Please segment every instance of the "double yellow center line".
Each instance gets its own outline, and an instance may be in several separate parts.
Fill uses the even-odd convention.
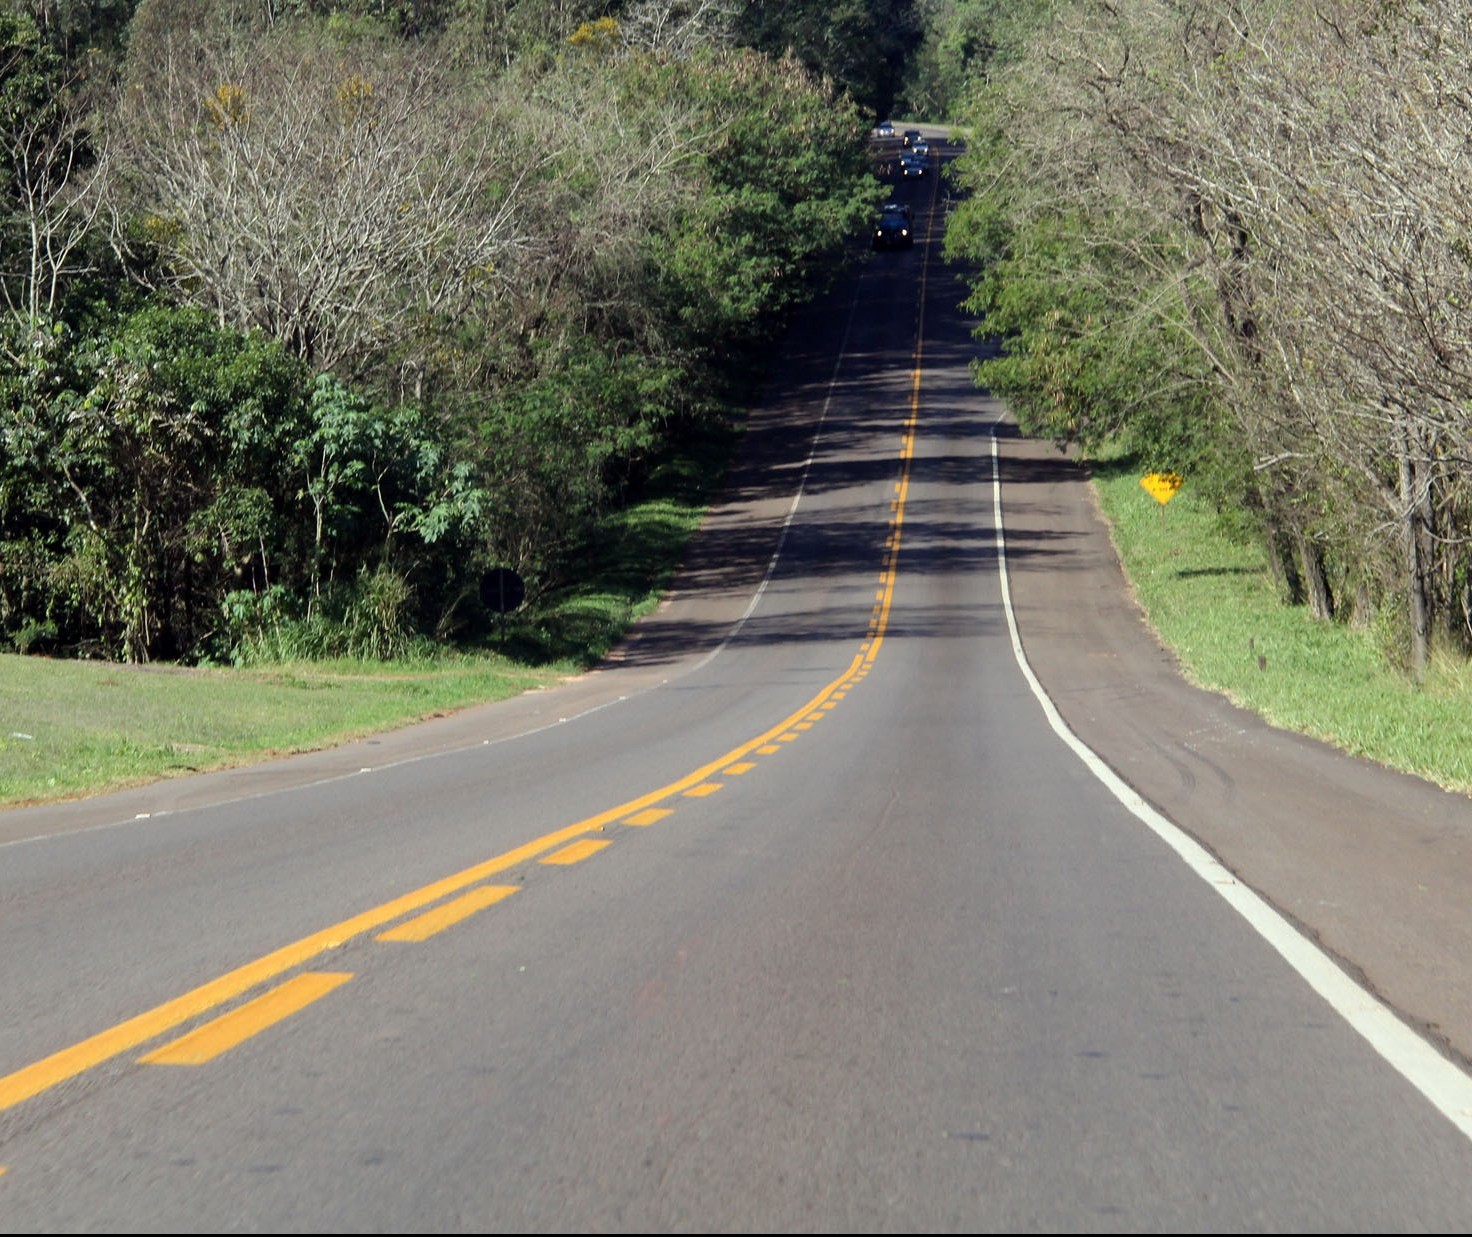
[[[722,788],[714,776],[740,776],[757,766],[749,757],[774,754],[826,715],[870,669],[882,643],[892,607],[904,510],[908,494],[920,395],[925,269],[922,265],[920,327],[917,331],[908,414],[903,428],[900,475],[896,485],[880,583],[865,642],[845,670],[797,710],[766,731],[669,784],[456,873],[296,941],[126,1021],[0,1078],[0,1112],[8,1109],[86,1071],[152,1041],[349,942],[382,928],[378,941],[419,942],[510,896],[518,886],[482,884],[493,877],[531,861],[559,864],[576,863],[611,843],[593,836],[611,825],[648,826],[672,814],[673,807],[660,806],[679,796],[704,797]],[[139,1058],[147,1064],[202,1064],[321,998],[353,978],[349,972],[305,972]]]

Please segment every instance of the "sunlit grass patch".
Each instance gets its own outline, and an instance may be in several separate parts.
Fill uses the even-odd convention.
[[[556,682],[572,669],[567,664],[528,668],[493,655],[449,655],[436,661],[295,663],[252,669],[145,667],[0,655],[0,804],[50,800],[329,745]]]
[[[1188,678],[1279,725],[1330,741],[1346,750],[1458,790],[1472,791],[1472,671],[1462,659],[1442,657],[1424,686],[1414,684],[1386,660],[1371,634],[1339,623],[1313,620],[1303,606],[1287,606],[1281,601],[1259,547],[1226,537],[1214,513],[1185,487],[1163,510],[1126,465],[1097,466],[1096,489],[1132,589],[1163,644],[1175,654]]]

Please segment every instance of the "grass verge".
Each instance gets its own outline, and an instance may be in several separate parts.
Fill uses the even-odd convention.
[[[425,660],[388,662],[296,662],[249,668],[142,667],[0,654],[0,808],[71,799],[164,778],[229,767],[279,755],[318,749],[555,683],[598,662],[639,615],[655,607],[718,486],[737,442],[736,431],[715,427],[657,470],[645,497],[611,516],[577,572],[577,581],[507,623],[483,651],[447,653]]]
[[[1221,693],[1278,726],[1313,735],[1353,753],[1465,793],[1472,792],[1472,708],[1466,667],[1449,661],[1437,666],[1419,688],[1387,662],[1369,632],[1312,619],[1305,608],[1282,605],[1260,549],[1224,537],[1213,511],[1192,496],[1188,484],[1164,509],[1139,486],[1139,471],[1124,461],[1095,463],[1096,489],[1128,578],[1155,631],[1195,684]]]
[[[0,654],[0,807],[60,800],[163,778],[246,763],[270,756],[318,748],[553,683],[574,668],[567,666],[522,667],[495,655],[452,656],[419,663],[297,663],[257,669],[200,669],[54,660]]]

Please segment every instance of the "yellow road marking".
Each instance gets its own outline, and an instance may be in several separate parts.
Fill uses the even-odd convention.
[[[481,910],[503,900],[518,891],[519,886],[482,886],[377,936],[377,940],[387,942],[421,942],[443,930],[460,922]]]
[[[204,1064],[271,1026],[298,1012],[354,977],[351,973],[309,973],[297,975],[269,992],[140,1058],[140,1062],[150,1064],[193,1065]]]
[[[723,788],[721,783],[708,782],[692,788],[684,792],[686,797],[705,797],[715,793]]]
[[[888,589],[879,609],[878,634],[862,645],[849,670],[838,676],[790,717],[680,779],[609,810],[550,833],[289,944],[160,1005],[0,1078],[0,1113],[135,1047],[349,941],[538,857],[613,822],[629,818],[685,790],[751,754],[772,755],[782,749],[771,739],[789,728],[798,717],[817,708],[828,709],[846,693],[836,690],[856,668],[873,663],[882,646],[892,601],[896,567],[890,567]],[[924,312],[930,246],[921,269],[920,312],[906,438],[911,444],[918,420]],[[902,457],[902,472],[891,501],[895,545],[899,543],[914,451],[908,449]]]
[[[672,814],[672,809],[665,809],[651,808],[627,818],[622,822],[627,825],[642,826],[651,825]]]
[[[60,1083],[136,1047],[348,941],[538,857],[577,838],[635,814],[707,779],[710,775],[752,753],[772,754],[782,749],[770,741],[798,717],[820,706],[852,670],[852,666],[779,724],[672,783],[589,818],[550,833],[294,942],[160,1005],[0,1078],[0,1111],[4,1111]]]
[[[739,762],[728,767],[722,771],[724,775],[738,776],[747,772],[756,767],[755,762]]]
[[[790,742],[795,741],[800,736],[796,733],[792,732],[788,732],[778,736],[779,742]]]
[[[607,840],[586,838],[570,844],[540,860],[541,864],[554,865],[569,865],[578,863],[612,844]]]

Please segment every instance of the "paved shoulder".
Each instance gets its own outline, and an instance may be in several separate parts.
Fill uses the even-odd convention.
[[[1130,594],[1084,470],[1047,443],[1026,440],[1008,423],[1001,427],[1003,500],[1011,584],[1026,655],[1071,728],[1148,801],[1197,839],[1408,1019],[1465,1062],[1472,1058],[1472,920],[1465,891],[1472,886],[1472,800],[1273,726],[1218,695],[1191,687],[1148,628]]]

